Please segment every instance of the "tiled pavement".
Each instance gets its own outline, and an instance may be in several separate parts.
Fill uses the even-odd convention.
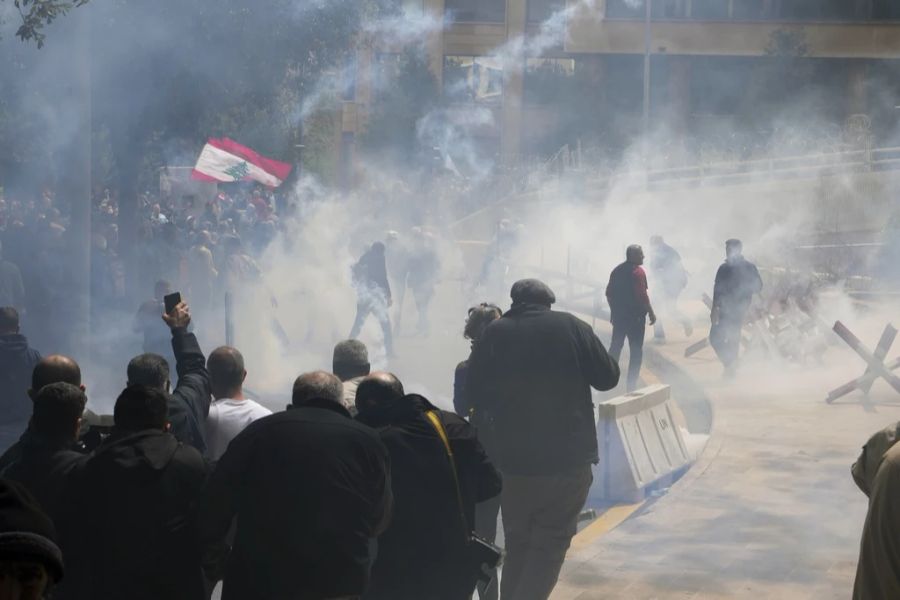
[[[863,404],[857,394],[830,406],[823,401],[828,389],[862,373],[863,365],[846,347],[830,348],[823,368],[789,367],[775,374],[770,366],[747,367],[734,382],[723,383],[719,367],[708,350],[698,359],[683,359],[684,342],[677,342],[655,349],[704,388],[713,405],[713,433],[707,448],[692,469],[665,495],[614,530],[582,548],[571,550],[553,600],[754,598],[759,599],[845,599],[851,596],[860,533],[867,503],[850,478],[849,468],[869,434],[900,418],[900,398],[882,382],[875,385],[870,402]]]

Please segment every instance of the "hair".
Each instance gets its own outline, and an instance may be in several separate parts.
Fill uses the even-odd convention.
[[[79,365],[75,360],[63,355],[50,355],[41,359],[34,368],[32,374],[31,389],[36,394],[44,387],[51,384],[63,382],[79,387],[81,386],[81,373]]]
[[[339,404],[343,404],[343,386],[341,382],[335,375],[320,370],[300,375],[293,384],[292,397],[292,405],[301,406],[315,399],[327,400]]]
[[[172,285],[169,281],[165,280],[158,280],[154,286],[154,294],[160,297],[157,299],[162,299],[161,296],[171,292]]]
[[[642,252],[642,248],[639,244],[634,244],[627,247],[626,252],[626,259],[630,259],[638,253]]]
[[[135,357],[128,363],[127,370],[127,378],[129,386],[147,386],[164,390],[169,379],[170,372],[168,363],[166,359],[160,355],[152,353],[145,353]]]
[[[168,395],[159,388],[141,385],[128,385],[117,398],[114,409],[114,419],[115,427],[123,431],[140,431],[148,429],[164,430],[167,424],[168,404]]]
[[[7,307],[0,307],[0,332],[4,333],[9,332],[17,332],[19,328],[20,323],[18,311],[13,307],[5,306]]]
[[[352,339],[339,342],[334,348],[332,365],[334,374],[340,379],[344,381],[369,374],[371,369],[365,344],[357,340]]]
[[[53,439],[74,439],[77,429],[78,421],[82,416],[87,400],[83,391],[77,386],[63,382],[58,382],[44,386],[33,400],[33,411],[30,427],[36,432]]]
[[[402,398],[405,394],[403,386],[399,379],[392,373],[381,372],[370,375],[361,382],[357,390],[355,399],[357,410],[361,413],[383,406],[388,405]]]
[[[207,361],[207,368],[210,374],[211,384],[215,396],[218,397],[241,389],[246,374],[244,359],[241,353],[235,348],[227,346],[221,346],[211,353]]]
[[[469,340],[476,341],[481,337],[489,324],[502,316],[502,310],[495,304],[483,302],[469,309],[464,330],[464,337]]]
[[[741,240],[733,238],[726,240],[726,248],[735,248],[739,250],[742,250],[743,245]]]

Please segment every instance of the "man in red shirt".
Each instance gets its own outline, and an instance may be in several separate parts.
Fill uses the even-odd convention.
[[[642,362],[644,338],[648,315],[651,326],[656,322],[656,316],[649,300],[647,278],[643,268],[644,254],[640,245],[632,245],[626,249],[626,261],[617,266],[611,273],[606,291],[606,295],[611,311],[611,321],[613,328],[609,354],[618,362],[626,338],[628,339],[630,355],[626,384],[626,390],[630,392],[636,388]]]

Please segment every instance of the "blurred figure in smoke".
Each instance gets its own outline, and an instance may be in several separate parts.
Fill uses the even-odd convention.
[[[494,456],[496,452],[493,427],[490,417],[484,410],[474,411],[466,392],[466,385],[469,361],[465,360],[457,365],[454,376],[453,399],[454,410],[461,416],[467,417],[476,428],[479,438],[489,457]],[[502,310],[497,306],[486,302],[469,309],[464,330],[464,337],[470,341],[472,349],[478,343],[488,325],[502,316]],[[496,539],[500,509],[500,497],[498,496],[478,504],[475,511],[475,531],[492,544]],[[494,570],[490,584],[486,586],[480,582],[478,588],[480,600],[497,600],[499,585]]]
[[[219,273],[215,267],[213,255],[211,249],[213,245],[208,232],[202,231],[196,244],[192,247],[188,256],[188,271],[189,293],[193,304],[203,310],[212,308]]]
[[[541,281],[529,279],[516,282],[511,288],[512,308],[489,325],[472,349],[465,390],[474,410],[489,413],[493,419],[495,459],[503,475],[502,509],[507,555],[501,582],[502,600],[546,600],[555,586],[592,481],[591,465],[599,461],[591,389],[610,390],[619,383],[619,369],[589,325],[569,313],[551,311],[556,295]]]
[[[481,272],[476,282],[475,287],[483,286],[487,297],[499,297],[503,295],[508,284],[506,280],[509,272],[512,253],[518,241],[520,229],[508,219],[502,219],[498,224],[494,237],[488,248]]]
[[[3,247],[0,243],[0,306],[10,306],[15,308],[21,313],[25,311],[25,290],[21,273],[18,266],[11,262],[3,259]]]
[[[0,424],[20,433],[26,426],[32,410],[32,403],[27,393],[30,384],[32,372],[41,357],[38,351],[30,347],[27,338],[20,333],[19,315],[15,308],[7,306],[0,308],[0,387],[3,391],[4,399],[0,416]]]
[[[355,415],[356,409],[355,399],[358,386],[365,377],[369,374],[371,369],[366,346],[358,340],[345,340],[335,345],[333,353],[333,372],[342,382],[344,396],[344,406]]]
[[[468,559],[467,541],[474,520],[476,503],[499,496],[502,480],[479,442],[474,428],[456,414],[439,410],[421,395],[405,395],[402,383],[391,373],[374,373],[360,384],[356,399],[359,421],[377,430],[389,453],[394,507],[390,525],[378,539],[378,551],[366,600],[469,600],[476,584]],[[452,451],[452,463],[442,439],[445,435]],[[459,483],[459,496],[456,489],[457,479]]]
[[[171,345],[171,334],[165,323],[161,321],[160,316],[164,311],[164,297],[172,293],[172,284],[166,280],[160,280],[155,283],[153,298],[145,302],[139,307],[133,323],[133,331],[142,335],[143,340],[142,349],[143,353],[153,353],[161,355],[168,360],[170,364],[175,364],[175,359]]]
[[[408,260],[408,273],[406,282],[411,290],[415,299],[418,316],[417,333],[421,335],[427,335],[429,331],[428,311],[433,297],[440,267],[434,236],[429,232],[424,231],[418,227],[413,229],[413,247]]]
[[[693,328],[690,322],[678,309],[678,297],[687,285],[688,274],[683,265],[680,254],[671,246],[665,243],[661,235],[651,236],[650,243],[652,255],[650,263],[650,268],[655,285],[654,303],[664,317],[670,317],[680,322],[684,329],[685,336],[689,337],[693,332]],[[660,343],[664,342],[666,338],[662,319],[657,319],[654,328],[654,338]]]
[[[646,274],[642,266],[644,262],[644,254],[640,245],[632,245],[626,249],[626,261],[619,265],[612,271],[606,291],[606,296],[610,307],[613,330],[609,353],[618,363],[626,337],[629,343],[629,367],[626,382],[626,389],[629,393],[636,388],[639,378],[643,355],[643,347],[647,318],[651,326],[656,323],[656,317],[648,295],[648,287]]]
[[[755,265],[745,259],[742,254],[742,241],[730,238],[726,243],[726,261],[719,267],[715,279],[709,339],[711,344],[724,367],[726,376],[733,378],[740,349],[741,331],[754,294],[760,293],[763,287],[762,280]]]
[[[383,333],[386,354],[390,357],[394,356],[391,326],[388,309],[392,304],[391,292],[387,277],[385,258],[385,244],[381,242],[375,242],[366,253],[364,253],[352,269],[353,283],[357,293],[357,313],[349,336],[352,340],[357,338],[365,321],[370,314],[374,314],[380,325]]]
[[[224,579],[222,600],[281,600],[289,598],[320,599],[356,598],[363,594],[369,582],[374,538],[383,532],[388,524],[392,501],[388,452],[374,430],[354,421],[342,404],[343,389],[337,377],[320,371],[301,375],[294,383],[290,410],[259,419],[242,431],[231,443],[217,465],[200,505],[198,527],[204,551],[204,567],[212,580]],[[236,525],[233,547],[229,550],[225,542],[234,521]]]

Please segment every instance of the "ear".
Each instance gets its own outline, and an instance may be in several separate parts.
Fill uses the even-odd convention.
[[[36,394],[35,393],[33,389],[29,388],[27,391],[27,393],[29,397],[32,401],[33,403]]]
[[[86,386],[83,384],[79,386],[82,392],[86,392]]]
[[[76,421],[76,422],[73,434],[73,439],[77,440],[82,427],[83,419],[79,417]]]
[[[166,422],[164,429],[164,432],[170,432],[171,428],[171,424],[170,422]]]
[[[170,387],[171,389],[171,383],[170,381],[166,381],[165,389],[166,393],[171,393]]]
[[[242,384],[245,380],[247,375],[247,371],[245,369],[243,372],[242,380]]]

